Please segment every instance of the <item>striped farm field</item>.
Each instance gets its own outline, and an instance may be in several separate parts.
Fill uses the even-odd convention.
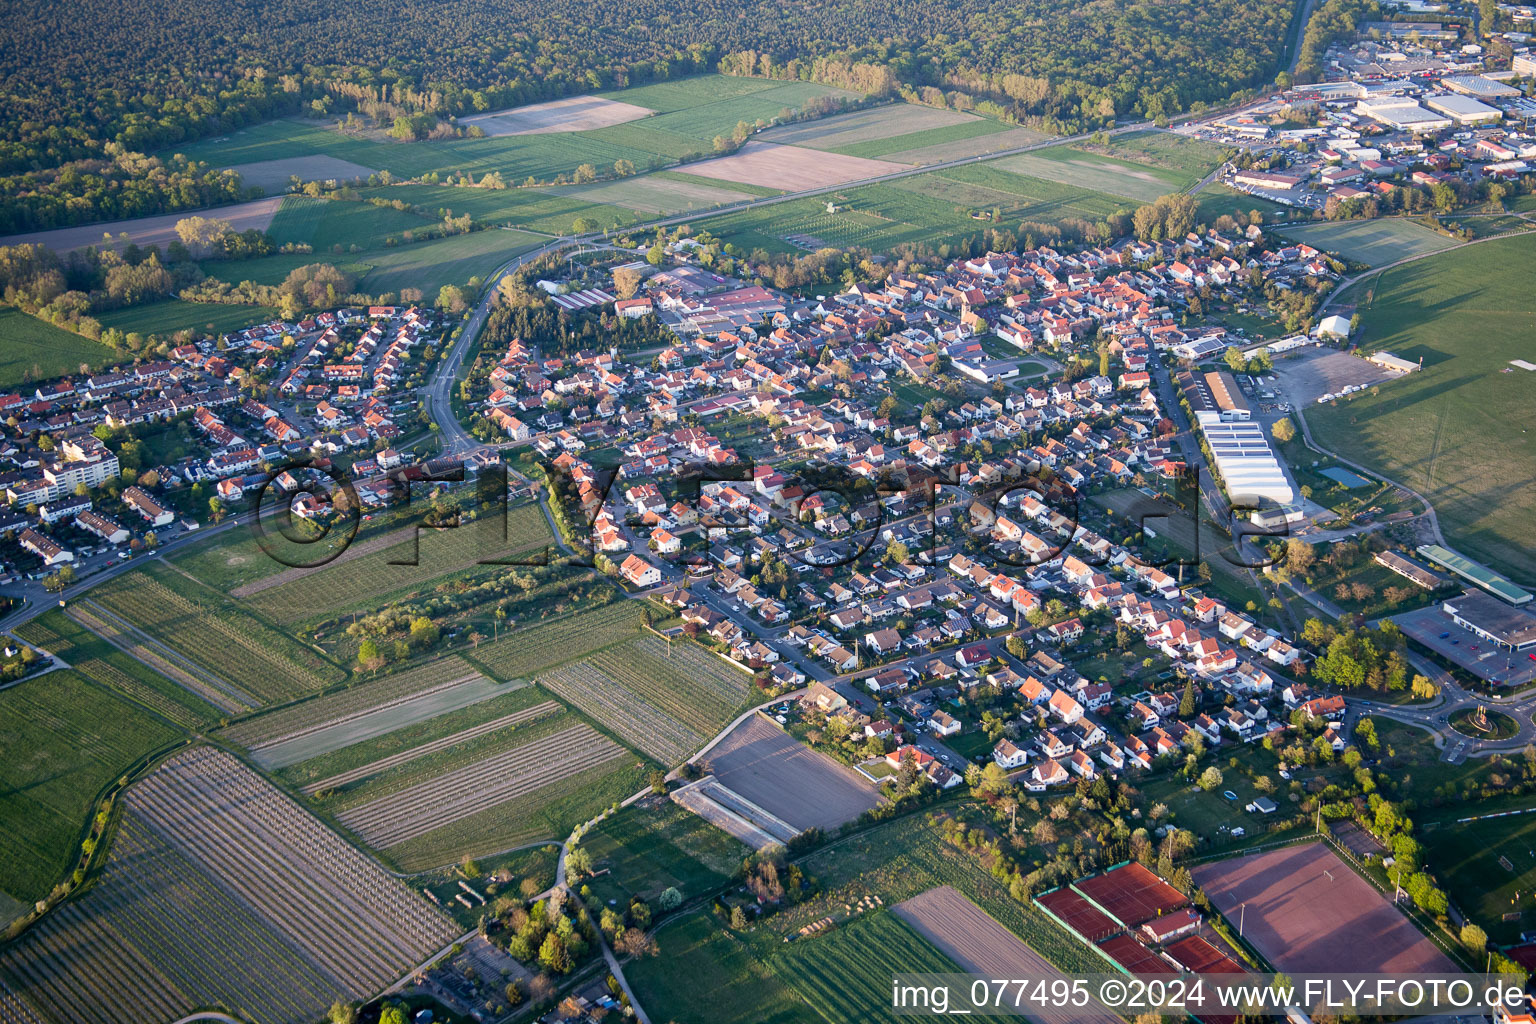
[[[167,566],[153,565],[111,580],[91,591],[90,601],[127,622],[150,637],[160,640],[210,673],[269,703],[304,695],[343,678],[342,670],[293,638],[274,629],[221,594]]]
[[[829,1024],[858,1024],[871,1019],[871,1007],[889,1003],[892,976],[902,973],[959,973],[960,968],[888,910],[882,909],[863,914],[823,935],[792,943],[773,962],[773,973],[803,996]]]
[[[371,845],[386,849],[453,823],[490,807],[531,793],[562,778],[628,756],[624,748],[581,722],[543,739],[516,747],[342,813],[339,820]]]
[[[688,641],[670,643],[651,633],[634,642],[602,651],[589,659],[592,666],[669,719],[683,725],[695,736],[706,738],[713,735],[741,709],[750,688],[751,674],[731,666],[711,653]],[[615,723],[606,723],[621,733]],[[570,698],[582,704],[573,694]]]
[[[457,926],[412,889],[394,878],[233,757],[207,747],[178,753],[126,792],[123,827],[100,880],[79,903],[67,904],[0,957],[0,968],[9,983],[53,1019],[70,1024],[143,1024],[173,1020],[199,1007],[219,1005],[256,1021],[297,1024],[318,1019],[333,1000],[368,997],[454,937]]]
[[[413,668],[356,684],[345,689],[243,721],[225,730],[224,738],[251,749],[256,749],[322,729],[358,716],[407,701],[477,675],[477,671],[457,656],[447,656]]]
[[[641,621],[639,610],[628,601],[617,601],[602,607],[517,629],[488,644],[482,643],[473,653],[473,660],[497,678],[510,679],[532,675],[599,649],[638,635]]]
[[[644,752],[669,765],[678,764],[703,745],[709,734],[696,731],[637,695],[631,688],[616,680],[590,662],[584,661],[566,665],[540,676],[538,683],[580,708],[587,714]]]
[[[370,768],[359,777],[336,787],[317,787],[312,794],[316,806],[338,816],[363,805],[379,801],[420,784],[564,731],[578,721],[564,706],[531,686],[514,694],[524,702],[519,710],[499,715],[495,718],[517,718],[495,730],[483,731],[478,724],[457,731],[465,734],[452,743],[438,744],[439,738],[429,741],[430,748],[413,757],[398,758],[380,766],[381,757],[356,768]],[[287,769],[285,776],[303,772],[303,765]],[[367,753],[373,744],[358,744]],[[414,748],[396,753],[417,753]],[[332,757],[350,753],[345,749]],[[323,758],[305,765],[325,762]]]
[[[78,673],[121,694],[178,726],[189,729],[202,728],[216,721],[221,710],[208,700],[179,686],[113,646],[60,611],[53,610],[22,625],[15,631],[21,638],[60,657]]]
[[[860,151],[861,144],[877,143],[914,133],[979,122],[984,125],[990,123],[974,115],[933,107],[898,102],[853,111],[807,122],[790,124],[770,129],[757,137],[762,141],[863,156],[878,156],[882,154]],[[1003,127],[1000,123],[990,121],[997,131]],[[908,148],[897,144],[893,149]]]
[[[264,584],[244,592],[249,608],[279,623],[289,624],[359,608],[374,612],[382,600],[397,600],[441,577],[472,569],[487,574],[506,569],[480,563],[522,555],[531,561],[541,558],[554,539],[538,506],[528,505],[508,510],[504,537],[501,522],[493,518],[474,521],[452,529],[421,529],[418,534],[350,558],[345,555],[325,567],[295,574],[277,585]]]
[[[464,745],[494,733],[505,734],[527,723],[562,712],[565,708],[556,701],[541,699],[539,691],[530,687],[512,691],[497,698],[483,701],[295,765],[281,772],[284,779],[299,785],[306,794],[350,786],[394,768]]]

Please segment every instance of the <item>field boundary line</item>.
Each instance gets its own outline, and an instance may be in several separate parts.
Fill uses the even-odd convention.
[[[81,598],[80,604],[65,608],[66,615],[78,625],[150,670],[165,676],[195,696],[206,701],[228,714],[239,714],[260,708],[261,702],[236,685],[188,658],[108,611],[89,598]],[[155,663],[147,660],[139,651],[154,658]],[[79,605],[86,605],[91,611],[84,611]]]
[[[467,675],[450,680],[424,690],[415,692],[377,705],[371,705],[359,711],[320,723],[304,727],[297,731],[266,741],[251,745],[245,748],[254,752],[348,722],[375,712],[389,709],[447,689],[461,685],[479,678],[490,678],[478,670]]]

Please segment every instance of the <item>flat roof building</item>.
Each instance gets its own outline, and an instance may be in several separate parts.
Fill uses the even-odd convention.
[[[1442,608],[1456,623],[1494,643],[1514,651],[1536,648],[1536,616],[1520,608],[1512,607],[1481,591],[1469,589],[1457,598],[1443,602]]]
[[[1430,561],[1446,568],[1513,605],[1524,605],[1532,600],[1533,595],[1518,587],[1514,583],[1484,566],[1454,551],[1437,544],[1425,544],[1418,547],[1418,553]]]
[[[1429,108],[1452,118],[1459,124],[1466,125],[1491,123],[1501,120],[1503,115],[1501,111],[1468,95],[1453,94],[1449,95],[1434,96],[1427,98],[1426,103]]]
[[[1388,352],[1375,352],[1366,357],[1368,361],[1383,368],[1404,373],[1409,373],[1421,369],[1420,364],[1400,357]]]
[[[1387,96],[1374,99],[1362,100],[1355,107],[1356,113],[1391,127],[1410,132],[1434,132],[1450,128],[1455,122],[1450,116],[1428,110],[1412,98],[1399,96]]]

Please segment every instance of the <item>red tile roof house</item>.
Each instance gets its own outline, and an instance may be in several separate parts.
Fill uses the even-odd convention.
[[[632,554],[623,563],[619,573],[629,582],[639,587],[648,587],[658,584],[661,580],[660,570],[643,559]]]

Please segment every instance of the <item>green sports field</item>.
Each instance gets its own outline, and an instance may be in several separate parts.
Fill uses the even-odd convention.
[[[1409,257],[1438,252],[1457,244],[1456,240],[1441,234],[1413,221],[1401,218],[1315,223],[1286,228],[1281,232],[1290,238],[1368,265],[1378,266]]]
[[[1450,545],[1528,585],[1536,584],[1536,485],[1536,406],[1531,403],[1536,373],[1510,365],[1514,358],[1536,363],[1536,302],[1529,289],[1529,269],[1536,260],[1536,237],[1518,236],[1488,241],[1391,269],[1356,286],[1352,295],[1362,319],[1361,346],[1424,362],[1423,370],[1305,413],[1314,435],[1322,444],[1422,492],[1433,504]]]
[[[1494,941],[1512,942],[1536,920],[1536,812],[1462,823],[1450,819],[1422,833],[1430,865],[1442,879],[1451,898],[1474,920],[1486,928]],[[1505,914],[1520,914],[1519,920],[1503,921]],[[1462,806],[1463,817],[1479,809]]]

